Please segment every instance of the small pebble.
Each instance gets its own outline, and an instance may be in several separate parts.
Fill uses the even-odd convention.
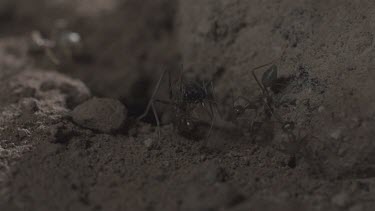
[[[104,98],[93,98],[75,107],[71,114],[74,122],[83,127],[107,133],[120,129],[126,119],[127,111],[125,107],[120,101],[112,99]]]

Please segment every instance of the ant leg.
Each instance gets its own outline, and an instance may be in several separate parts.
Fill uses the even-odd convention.
[[[168,71],[168,76],[169,90],[169,98],[170,100],[173,99],[173,93],[172,86],[171,75],[171,71]]]
[[[213,113],[213,108],[214,109],[212,106],[214,105],[215,108],[219,115],[220,116],[222,116],[222,114],[219,108],[219,106],[216,100],[217,99],[216,96],[213,81],[209,81],[211,82],[203,82],[203,84],[199,84],[196,82],[198,86],[202,86],[200,87],[204,89],[205,93],[207,93],[207,99],[206,97],[205,101],[210,104],[210,108],[212,111],[211,113]],[[211,92],[209,92],[208,88],[207,90],[208,86],[210,86]]]
[[[216,96],[215,89],[213,81],[210,82],[210,83],[212,91],[213,98],[213,102],[215,105],[215,107],[220,117],[221,115],[222,117],[222,114],[220,110],[217,102],[216,101],[217,97]]]
[[[177,104],[173,102],[165,100],[155,99],[155,102],[161,103],[167,105],[173,106],[177,106]]]
[[[268,92],[267,90],[261,83],[257,77],[255,71],[258,69],[271,65],[274,62],[269,62],[271,63],[264,64],[259,66],[252,69],[252,73],[253,77],[262,91],[264,95],[265,93],[268,97]]]
[[[266,103],[265,104],[273,117],[275,117],[276,120],[282,125],[284,125],[284,121],[278,113],[271,108],[271,104],[270,106],[268,102]]]
[[[142,115],[137,118],[137,121],[139,121],[145,117],[148,113],[154,101],[154,99],[160,87],[161,83],[162,80],[165,74],[166,70],[165,69],[162,73],[162,74],[159,79],[152,95],[147,106],[145,111]]]
[[[211,120],[210,125],[210,126],[209,130],[207,134],[207,138],[209,137],[213,128],[214,122],[215,116],[214,118],[214,113],[213,108],[211,103],[207,103],[209,104],[209,108],[208,110],[204,103],[203,103],[201,104],[204,109],[206,109],[206,111],[207,111],[209,115]]]
[[[256,70],[269,65],[273,63],[272,61],[271,63],[269,63],[253,68],[252,73],[252,74],[258,85],[261,89],[266,98],[265,103],[265,104],[267,108],[271,113],[279,122],[279,123],[283,124],[284,120],[283,122],[282,118],[274,111],[273,110],[269,102],[268,103],[269,94],[267,90],[260,82],[255,73],[255,69]]]
[[[152,103],[151,106],[152,110],[154,114],[155,119],[157,124],[158,136],[159,140],[161,136],[160,126],[160,122],[157,112],[155,108],[154,103]]]
[[[183,92],[183,80],[184,68],[182,63],[181,68],[181,70],[179,80],[179,91],[180,91],[179,95],[181,95]],[[182,99],[182,96],[178,96],[181,97]]]

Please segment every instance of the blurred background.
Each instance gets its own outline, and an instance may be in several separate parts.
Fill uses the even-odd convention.
[[[25,58],[37,68],[57,70],[63,73],[82,80],[90,88],[94,95],[117,98],[128,106],[131,114],[137,115],[143,111],[154,86],[154,82],[164,68],[171,68],[178,63],[179,57],[176,47],[175,34],[175,18],[177,1],[163,0],[40,0],[0,0],[0,37],[15,37],[17,45],[24,45],[14,49],[24,49]]]

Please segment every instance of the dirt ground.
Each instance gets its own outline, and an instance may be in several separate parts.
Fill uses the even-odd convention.
[[[375,205],[375,134],[374,43],[375,3],[368,1],[257,0],[253,1],[227,0],[148,0],[144,1],[128,0],[33,0],[2,0],[0,7],[0,210],[211,210],[340,210],[357,211],[372,210]],[[160,137],[151,112],[141,123],[134,119],[144,111],[163,70],[178,78],[182,75],[186,81],[211,81],[214,88],[203,86],[214,102],[212,131],[210,128],[210,110],[191,101],[191,110],[177,103],[177,108],[166,105],[156,107],[161,120]],[[260,86],[252,74],[252,68],[271,61],[278,67],[277,76],[267,67],[256,70]],[[39,47],[34,39],[40,31],[41,37],[56,44],[54,48]],[[163,77],[157,98],[168,99],[168,80]],[[178,95],[179,80],[172,80],[173,95]],[[186,121],[193,117],[192,125],[186,126]],[[78,32],[81,40],[73,43]],[[237,113],[247,105],[252,108]]]

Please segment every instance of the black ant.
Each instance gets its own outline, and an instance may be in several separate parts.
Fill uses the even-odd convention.
[[[260,114],[258,113],[265,114],[269,117],[274,116],[278,121],[282,121],[275,112],[273,108],[273,104],[272,97],[269,91],[269,89],[277,79],[277,72],[278,70],[276,65],[273,65],[264,72],[262,76],[262,81],[260,81],[256,75],[255,71],[261,68],[271,65],[273,62],[261,65],[252,69],[252,73],[253,77],[262,91],[260,98],[255,101],[252,101],[247,98],[243,96],[239,96],[235,98],[232,90],[232,109],[230,114],[228,120],[238,125],[238,121],[242,119],[248,120],[242,116],[249,110],[255,111],[255,115],[250,121],[250,131],[254,132],[259,125],[261,125],[261,122],[257,120]],[[237,104],[235,103],[240,100],[244,102],[244,104]],[[261,111],[258,110],[261,109]]]
[[[280,78],[278,78],[278,67],[274,64],[277,60],[281,59],[287,46],[285,46],[280,57],[270,62],[256,67],[251,70],[251,73],[258,86],[261,90],[261,94],[257,100],[251,101],[245,97],[240,96],[234,99],[234,95],[232,90],[232,109],[229,118],[230,121],[238,125],[238,120],[243,119],[248,120],[242,116],[249,110],[254,110],[255,114],[251,120],[246,123],[249,128],[251,133],[256,132],[261,126],[264,119],[269,119],[273,116],[277,122],[286,127],[291,124],[285,123],[275,110],[274,107],[273,97],[271,93],[280,86],[279,82]],[[269,65],[269,68],[262,74],[261,81],[257,76],[256,71]],[[236,104],[237,100],[242,100],[246,104]],[[263,120],[258,120],[261,113],[263,116]],[[250,123],[250,125],[247,124]]]
[[[169,100],[154,99],[160,87],[163,78],[167,70],[164,70],[158,81],[158,82],[150,99],[147,107],[144,113],[136,119],[140,120],[146,116],[151,108],[153,111],[158,129],[158,133],[160,138],[160,122],[154,103],[157,102],[172,106],[174,109],[174,118],[173,123],[179,134],[180,134],[188,138],[196,139],[201,137],[200,131],[198,128],[199,125],[208,124],[203,121],[193,116],[194,110],[200,105],[209,115],[211,120],[207,136],[209,136],[213,127],[214,119],[214,111],[213,106],[216,105],[214,98],[214,87],[212,81],[187,81],[183,76],[183,70],[177,83],[177,92],[175,93],[173,89],[170,72],[168,70],[169,78]]]
[[[251,73],[257,84],[261,90],[260,100],[259,100],[263,107],[262,112],[266,114],[268,119],[274,117],[279,124],[283,133],[287,135],[289,142],[285,149],[278,149],[284,153],[290,155],[290,159],[288,164],[291,168],[295,168],[296,156],[302,153],[308,158],[306,159],[312,160],[312,153],[305,149],[306,142],[309,138],[313,138],[317,139],[317,137],[307,135],[301,136],[301,130],[298,130],[298,134],[294,132],[295,128],[295,123],[291,121],[286,121],[282,119],[280,115],[275,111],[275,104],[272,95],[269,91],[275,92],[276,89],[285,84],[279,83],[285,81],[285,78],[278,78],[278,69],[273,61],[266,64],[261,65],[252,69]],[[241,117],[247,110],[256,110],[260,107],[257,101],[253,102],[242,96],[238,96],[235,100],[233,96],[233,105],[232,110],[231,121],[235,121]],[[262,74],[261,80],[259,80],[256,74],[256,70],[260,69],[267,66],[271,66]],[[256,120],[253,119],[250,126],[250,131],[254,132]],[[244,105],[236,105],[235,102],[240,99],[247,103]],[[256,112],[255,119],[256,119],[258,115]],[[285,48],[283,52],[284,55]]]

